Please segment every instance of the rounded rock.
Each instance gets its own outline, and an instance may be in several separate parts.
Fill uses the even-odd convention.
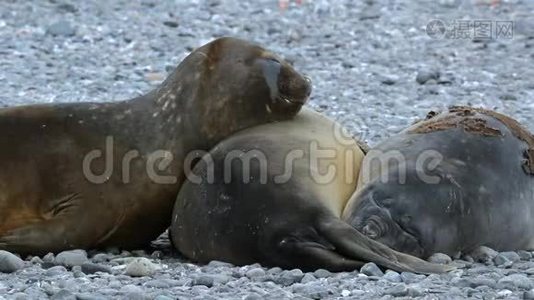
[[[24,262],[22,259],[15,255],[7,251],[1,250],[0,251],[0,272],[7,273],[12,273],[21,269],[24,267]]]
[[[88,261],[87,253],[85,250],[77,249],[78,250],[74,250],[64,251],[58,254],[55,258],[54,262],[59,265],[62,265],[66,267],[80,266],[84,263]]]
[[[436,253],[432,255],[427,259],[427,260],[432,263],[441,264],[448,264],[452,262],[452,258],[447,255],[442,253]]]
[[[142,257],[141,257],[133,259],[125,268],[124,274],[133,277],[137,277],[150,276],[155,273],[156,269],[156,267],[149,259]]]
[[[361,267],[360,273],[364,274],[368,276],[376,276],[380,277],[384,275],[383,271],[374,263],[370,262],[371,263],[366,263],[365,265]]]

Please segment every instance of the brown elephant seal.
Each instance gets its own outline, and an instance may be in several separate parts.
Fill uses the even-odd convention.
[[[371,150],[364,160],[358,190],[344,211],[343,219],[368,236],[399,251],[425,258],[436,252],[454,255],[460,252],[467,253],[479,246],[488,246],[500,251],[527,249],[534,249],[534,155],[534,137],[515,120],[493,111],[466,107],[452,107],[448,111],[436,115],[432,113],[429,118],[386,140]]]
[[[98,248],[112,246],[123,248],[142,247],[162,233],[170,224],[172,209],[180,186],[184,179],[184,160],[192,151],[209,149],[226,136],[241,129],[272,121],[292,118],[298,112],[310,93],[310,82],[285,62],[261,47],[239,39],[220,38],[193,51],[159,87],[146,95],[128,101],[108,103],[89,103],[38,105],[0,109],[0,219],[0,249],[26,254],[40,254],[74,248]]]
[[[170,234],[174,247],[191,260],[204,263],[213,260],[225,261],[238,265],[260,263],[265,266],[275,266],[308,270],[322,268],[334,271],[347,271],[359,268],[366,262],[372,261],[388,268],[421,272],[440,272],[447,269],[442,266],[430,264],[416,258],[396,252],[366,237],[342,221],[340,217],[347,200],[355,190],[360,163],[364,155],[355,139],[341,139],[337,133],[338,124],[309,109],[304,109],[293,120],[258,126],[240,132],[224,140],[214,148],[197,164],[180,191],[174,209]]]

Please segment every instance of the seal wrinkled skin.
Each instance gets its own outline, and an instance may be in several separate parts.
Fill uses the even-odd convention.
[[[146,246],[169,226],[174,200],[185,177],[184,160],[192,153],[206,151],[232,133],[256,125],[293,118],[307,100],[311,90],[310,81],[274,54],[250,42],[232,38],[220,38],[200,47],[187,56],[159,87],[143,96],[121,102],[36,105],[0,109],[0,249],[23,254],[37,255],[77,248],[102,248],[106,247],[137,248]]]
[[[534,249],[534,201],[533,152],[534,140],[532,134],[512,118],[490,110],[460,106],[456,106],[443,113],[430,113],[427,118],[376,146],[369,153],[378,153],[378,161],[387,162],[379,168],[373,166],[372,158],[364,159],[358,190],[349,201],[343,213],[343,219],[366,235],[399,251],[423,258],[437,252],[455,255],[459,252],[468,252],[479,246],[487,246],[500,251]],[[393,151],[399,154],[393,160],[387,155]]]

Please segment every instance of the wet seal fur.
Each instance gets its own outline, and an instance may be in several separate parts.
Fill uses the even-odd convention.
[[[207,150],[232,133],[245,128],[273,121],[289,119],[296,115],[308,97],[311,89],[309,81],[277,56],[254,44],[234,38],[220,38],[193,51],[158,88],[147,94],[131,100],[118,102],[35,105],[0,109],[0,249],[19,253],[36,255],[76,248],[101,248],[105,247],[136,248],[145,246],[167,228],[170,223],[173,204],[184,177],[184,158],[192,151]],[[100,175],[90,181],[84,168],[88,155],[92,155],[89,166],[90,174]],[[112,148],[108,149],[108,138],[112,138]],[[149,174],[149,164],[155,174]]]
[[[361,173],[367,168],[367,176],[361,176],[358,191],[349,202],[343,214],[343,219],[368,236],[399,251],[422,257],[438,252],[455,255],[459,252],[469,252],[476,247],[484,245],[500,251],[527,249],[534,249],[534,181],[533,162],[534,136],[512,118],[490,110],[461,106],[457,106],[439,114],[430,114],[427,119],[388,139],[372,149],[377,154],[365,157]],[[390,160],[385,164],[389,169],[379,168],[371,160],[377,158],[383,162],[390,151],[399,151],[402,155],[402,161]],[[439,154],[439,159],[433,163],[429,160],[418,165],[417,161],[426,151]],[[426,181],[421,171],[438,181]],[[405,170],[405,183],[399,180]]]
[[[358,172],[364,154],[357,141],[350,139],[340,141],[334,133],[338,124],[310,109],[305,108],[291,121],[267,124],[241,131],[218,144],[202,161],[198,163],[192,173],[200,177],[185,182],[178,196],[174,209],[170,235],[174,246],[184,255],[194,261],[204,263],[214,260],[224,261],[239,265],[258,263],[267,266],[313,270],[320,268],[336,271],[351,271],[357,269],[367,262],[372,261],[384,267],[402,271],[429,273],[447,271],[448,267],[432,264],[392,250],[366,237],[340,219],[343,208],[356,187]],[[313,144],[321,151],[332,150],[313,164]],[[328,174],[329,170],[335,170],[330,180],[313,176]],[[290,170],[289,176],[282,181],[275,180]],[[298,157],[294,156],[299,150],[302,155]],[[238,160],[228,160],[234,156]]]

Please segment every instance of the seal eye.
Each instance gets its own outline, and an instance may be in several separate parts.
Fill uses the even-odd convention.
[[[381,236],[381,229],[376,220],[372,219],[363,227],[362,232],[363,234],[372,239],[376,239]]]

